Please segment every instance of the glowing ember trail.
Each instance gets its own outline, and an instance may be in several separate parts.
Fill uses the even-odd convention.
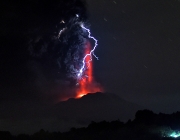
[[[79,85],[78,84],[79,88],[77,90],[76,94],[76,98],[80,98],[85,95],[89,93],[93,93],[102,91],[102,89],[99,84],[94,81],[93,76],[93,68],[92,59],[90,55],[86,57],[85,60],[85,66],[86,70],[84,72],[86,76],[86,77],[81,79],[78,81]],[[85,55],[89,54],[91,51],[91,47],[90,42],[87,42],[86,48],[85,51]]]

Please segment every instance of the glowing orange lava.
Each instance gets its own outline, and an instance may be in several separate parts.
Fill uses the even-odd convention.
[[[92,59],[90,58],[92,57],[88,56],[85,61],[86,62],[90,62],[88,63],[86,63],[86,66],[84,66],[88,69],[85,70],[85,75],[87,75],[87,77],[83,77],[80,81],[79,79],[79,82],[78,88],[76,94],[76,98],[80,98],[85,95],[89,93],[94,93],[102,91],[102,89],[98,83],[94,81],[93,76],[93,66],[92,61],[89,61]],[[91,49],[91,45],[90,42],[87,42],[86,48],[85,50],[85,54],[86,54],[90,53]]]

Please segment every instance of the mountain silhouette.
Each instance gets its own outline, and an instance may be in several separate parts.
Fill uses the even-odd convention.
[[[58,118],[63,119],[70,120],[74,120],[78,123],[83,124],[88,124],[92,121],[101,121],[103,120],[110,121],[119,119],[121,121],[126,121],[130,119],[133,119],[134,117],[135,112],[140,109],[144,108],[138,105],[124,100],[115,94],[109,93],[104,93],[98,92],[96,93],[90,93],[86,95],[79,99],[74,99],[72,98],[66,101],[61,102],[55,105],[54,109],[56,109],[54,111],[58,117]]]

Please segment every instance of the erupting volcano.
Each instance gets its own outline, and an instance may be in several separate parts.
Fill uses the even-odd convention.
[[[102,90],[101,85],[96,82],[95,81],[93,77],[93,66],[92,59],[90,55],[88,55],[85,59],[85,68],[86,68],[84,72],[85,73],[85,77],[81,78],[78,82],[79,83],[78,86],[76,93],[76,98],[80,98],[85,95],[89,93],[94,93],[103,91]],[[90,53],[91,49],[91,45],[89,41],[88,41],[85,47],[85,55]]]

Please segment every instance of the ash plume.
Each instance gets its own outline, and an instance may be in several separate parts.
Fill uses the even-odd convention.
[[[36,59],[46,61],[58,69],[58,77],[62,79],[68,80],[72,82],[76,80],[76,75],[82,64],[81,60],[82,60],[84,49],[85,44],[87,41],[88,36],[86,32],[84,32],[80,26],[80,23],[87,24],[87,14],[86,10],[85,3],[79,0],[64,0],[62,1],[55,1],[51,3],[43,2],[44,7],[41,7],[41,1],[37,1],[35,4],[36,6],[32,5],[33,9],[33,13],[37,13],[35,22],[37,22],[30,28],[28,32],[29,40],[28,46],[29,46],[28,50],[29,50],[31,56]]]
[[[18,3],[14,1],[3,2],[3,7],[5,7],[4,13],[8,13],[4,19],[11,19],[9,20],[3,20],[6,25],[7,25],[5,38],[8,40],[7,55],[10,51],[14,56],[13,61],[15,66],[19,65],[19,70],[21,65],[24,69],[20,71],[17,69],[19,76],[13,75],[18,78],[22,77],[21,83],[19,83],[18,87],[24,86],[23,90],[28,91],[39,98],[39,96],[46,96],[47,99],[53,98],[52,100],[57,98],[71,97],[75,97],[76,93],[77,85],[77,78],[78,72],[81,68],[83,64],[83,60],[84,54],[87,44],[89,40],[88,33],[82,26],[88,28],[90,26],[88,22],[88,16],[86,8],[86,2],[81,0],[57,0],[49,1],[37,0],[35,1],[30,0],[22,1]],[[17,57],[20,61],[16,61]]]

